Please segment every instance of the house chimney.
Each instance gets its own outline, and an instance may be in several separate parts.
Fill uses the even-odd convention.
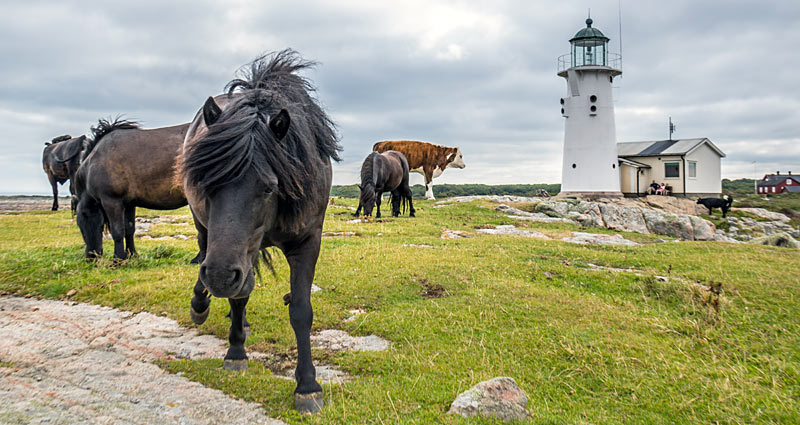
[[[776,171],[778,172],[775,174],[780,175],[780,171]]]

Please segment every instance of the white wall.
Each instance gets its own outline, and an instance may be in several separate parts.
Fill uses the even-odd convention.
[[[568,70],[566,75],[568,94],[564,99],[565,133],[561,193],[576,192],[620,192],[620,179],[617,156],[614,109],[610,77],[619,72],[605,67],[582,67]],[[591,96],[596,96],[596,102],[591,102]],[[591,106],[596,106],[596,111],[591,111]]]
[[[697,177],[693,178],[687,177],[686,181],[687,189],[687,193],[722,193],[721,180],[721,158],[716,152],[707,145],[704,144],[697,149],[686,156],[687,166],[688,169],[688,161],[697,161]]]

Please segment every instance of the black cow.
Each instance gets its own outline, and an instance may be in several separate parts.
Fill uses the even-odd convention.
[[[722,215],[724,219],[732,204],[733,198],[727,195],[724,195],[723,198],[701,198],[697,200],[697,204],[701,204],[709,209],[709,215],[713,215],[713,208],[721,208],[723,215]]]

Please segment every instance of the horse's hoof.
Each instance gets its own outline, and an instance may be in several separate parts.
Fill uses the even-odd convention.
[[[318,413],[324,406],[323,393],[321,391],[307,394],[299,394],[295,393],[295,398],[294,405],[296,410],[302,413]]]
[[[211,306],[207,307],[205,311],[201,313],[196,312],[194,308],[190,306],[190,315],[192,320],[195,324],[199,325],[203,324],[206,320],[209,314],[210,310],[210,307]]]
[[[223,369],[233,371],[243,371],[248,369],[248,359],[233,360],[225,359],[224,362]]]

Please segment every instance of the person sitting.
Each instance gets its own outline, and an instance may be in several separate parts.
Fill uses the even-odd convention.
[[[655,194],[657,189],[659,188],[659,186],[654,179],[650,185],[649,184],[648,194]]]
[[[662,182],[658,187],[656,190],[656,195],[668,195],[666,185]]]

